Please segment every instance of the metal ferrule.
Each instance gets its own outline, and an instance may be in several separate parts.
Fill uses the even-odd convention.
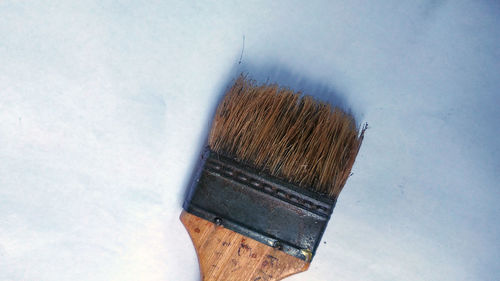
[[[248,237],[283,251],[288,254],[310,262],[319,244],[335,205],[335,200],[314,192],[284,182],[207,149],[203,154],[191,185],[189,193],[183,206],[186,211]]]

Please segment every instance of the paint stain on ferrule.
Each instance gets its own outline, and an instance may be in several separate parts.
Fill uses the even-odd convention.
[[[273,247],[276,249],[281,250],[283,249],[283,245],[278,241],[276,241],[273,243]]]

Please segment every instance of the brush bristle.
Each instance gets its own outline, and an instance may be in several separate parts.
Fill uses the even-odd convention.
[[[289,89],[267,84],[259,85],[241,75],[228,91],[217,109],[209,137],[209,147],[214,151],[232,158],[288,182],[326,195],[332,198],[337,198],[349,176],[361,144],[366,126],[360,132],[352,115],[326,103],[317,101],[309,96],[304,96]]]

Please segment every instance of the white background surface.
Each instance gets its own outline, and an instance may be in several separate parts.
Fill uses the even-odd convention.
[[[500,46],[500,4],[496,1],[378,1],[310,1],[244,1],[239,3],[191,1],[0,1],[0,280],[200,280],[194,249],[178,218],[191,169],[204,140],[216,102],[227,85],[242,70],[257,79],[282,82],[332,102],[341,102],[351,108],[360,121],[371,125],[351,177],[342,193],[311,269],[287,280],[500,280],[499,134]],[[245,44],[242,61],[238,64],[244,38]]]

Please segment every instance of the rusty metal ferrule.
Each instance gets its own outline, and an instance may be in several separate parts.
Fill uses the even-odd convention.
[[[190,213],[265,244],[276,248],[288,254],[306,261],[311,261],[314,255],[332,213],[336,200],[315,192],[286,183],[207,149],[203,154],[192,181],[188,195],[183,205],[184,209]]]

